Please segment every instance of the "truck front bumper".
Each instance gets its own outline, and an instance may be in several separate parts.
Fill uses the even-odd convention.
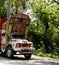
[[[16,51],[16,54],[32,54],[34,52],[35,48],[15,48],[14,51]]]

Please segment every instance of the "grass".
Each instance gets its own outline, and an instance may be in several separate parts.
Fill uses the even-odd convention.
[[[34,51],[34,55],[45,57],[53,58],[58,59],[59,59],[59,54],[55,53],[57,54],[53,53],[45,53],[44,50],[40,49],[38,49]]]

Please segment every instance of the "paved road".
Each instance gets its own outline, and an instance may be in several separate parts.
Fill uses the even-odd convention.
[[[55,59],[53,59],[42,57],[38,57],[34,55],[31,56],[33,57],[29,60],[25,60],[23,56],[15,56],[14,58],[10,59],[7,58],[2,56],[1,54],[0,56],[0,65],[59,65],[59,60]]]

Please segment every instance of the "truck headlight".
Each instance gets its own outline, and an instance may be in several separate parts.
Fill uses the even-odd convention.
[[[30,44],[30,48],[33,48],[35,46],[32,44]]]
[[[16,47],[21,47],[21,45],[22,44],[18,43],[17,42]]]

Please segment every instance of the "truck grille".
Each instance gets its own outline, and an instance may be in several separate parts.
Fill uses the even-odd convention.
[[[29,47],[29,45],[27,44],[22,44],[22,47]]]
[[[25,49],[23,50],[21,51],[23,52],[29,52],[31,50]]]
[[[27,44],[25,43],[23,44],[19,43],[21,44],[17,43],[16,46],[17,47],[31,47],[31,44]]]

